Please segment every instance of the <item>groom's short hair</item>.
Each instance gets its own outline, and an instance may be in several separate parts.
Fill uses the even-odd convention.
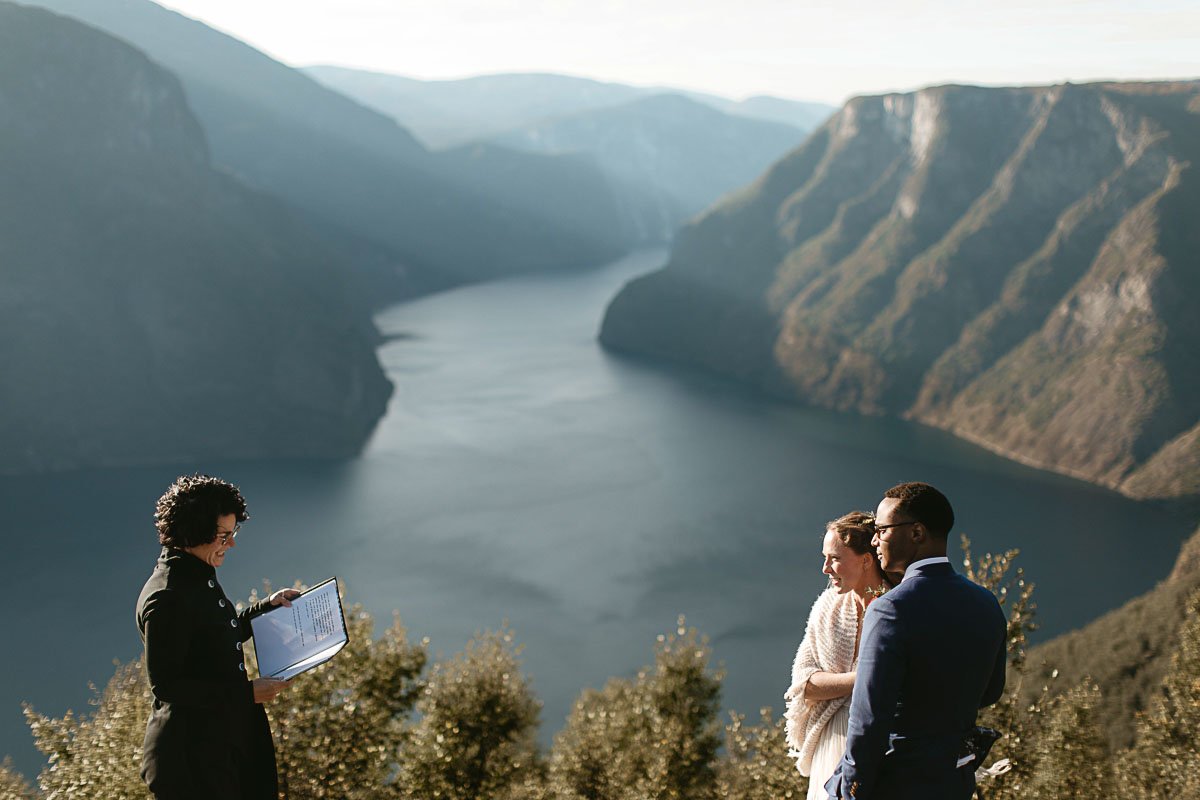
[[[928,484],[920,482],[910,482],[897,485],[888,490],[883,496],[899,500],[895,510],[920,523],[934,536],[940,539],[946,539],[954,523],[954,514],[950,502],[940,491]]]

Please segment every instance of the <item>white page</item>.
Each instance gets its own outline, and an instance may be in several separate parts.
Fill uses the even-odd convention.
[[[332,578],[291,600],[291,607],[279,606],[251,620],[259,671],[263,676],[287,679],[327,660],[342,648],[348,640],[336,580]]]

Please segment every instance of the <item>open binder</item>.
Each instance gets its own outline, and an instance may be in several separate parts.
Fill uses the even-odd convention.
[[[291,600],[291,607],[278,606],[250,620],[259,672],[262,676],[286,680],[328,661],[347,644],[348,636],[336,578],[330,578]]]

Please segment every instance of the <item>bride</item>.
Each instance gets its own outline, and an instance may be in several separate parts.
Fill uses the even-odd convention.
[[[823,573],[829,576],[829,585],[815,602],[793,664],[791,685],[785,695],[787,741],[800,773],[810,778],[807,800],[828,800],[823,787],[842,757],[846,741],[850,696],[854,685],[862,618],[868,604],[891,585],[882,570],[871,543],[875,531],[873,515],[855,511],[828,523],[823,544]]]

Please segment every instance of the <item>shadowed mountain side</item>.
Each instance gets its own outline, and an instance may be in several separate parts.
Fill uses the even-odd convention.
[[[618,106],[533,122],[494,137],[492,142],[533,152],[588,154],[630,197],[649,198],[655,214],[641,226],[657,241],[668,241],[679,225],[728,193],[752,181],[781,156],[802,142],[807,132],[791,126],[727,114],[680,95],[654,95]]]
[[[1110,745],[1115,749],[1126,747],[1132,742],[1137,712],[1148,709],[1176,650],[1187,598],[1200,587],[1200,532],[1199,528],[1185,544],[1170,576],[1151,591],[1102,616],[1082,629],[1058,637],[1032,649],[1029,654],[1030,680],[1022,689],[1025,699],[1033,702],[1043,685],[1050,685],[1056,694],[1077,685],[1086,677],[1091,677],[1102,689],[1097,722],[1108,735]],[[1052,678],[1050,672],[1058,670],[1057,677]]]
[[[943,428],[1020,461],[1094,481],[1138,497],[1192,495],[1200,485],[1195,444],[1200,413],[1200,323],[1189,309],[1200,288],[1195,262],[1200,232],[1191,222],[1200,206],[1195,165],[1200,161],[1200,89],[1196,83],[1069,85],[1022,89],[938,87],[911,94],[857,98],[745,192],[727,200],[680,234],[666,268],[631,284],[612,302],[601,335],[610,347],[685,361],[733,375],[802,402],[843,410],[904,416]]]
[[[6,473],[84,466],[265,456],[342,456],[356,453],[385,408],[391,389],[374,355],[378,337],[367,312],[338,278],[343,266],[279,201],[246,189],[211,166],[202,129],[187,107],[179,82],[129,45],[77,22],[36,9],[0,2],[0,221],[0,405],[0,441]]]
[[[490,151],[464,164],[433,156],[392,120],[345,97],[235,39],[146,0],[35,0],[31,3],[80,19],[134,44],[178,76],[207,135],[215,163],[230,170],[247,183],[282,198],[315,217],[383,244],[395,252],[422,287],[434,287],[528,270],[582,267],[602,263],[627,250],[634,236],[605,178],[591,166],[546,159],[533,168],[540,181],[511,184],[488,177],[509,169],[505,163],[489,164]]]

